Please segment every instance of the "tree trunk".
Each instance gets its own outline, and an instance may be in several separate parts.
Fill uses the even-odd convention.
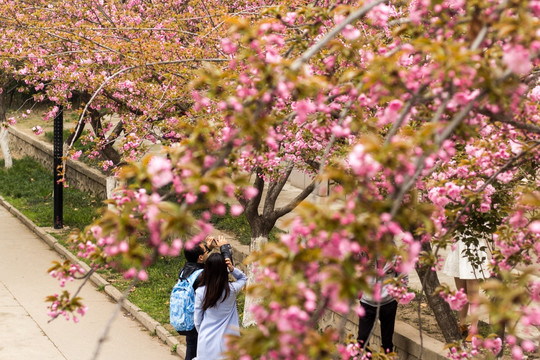
[[[114,192],[118,185],[116,178],[113,176],[108,176],[106,179],[106,195],[107,199],[112,199],[114,195]],[[108,209],[113,209],[114,205],[112,203],[108,204]]]
[[[277,200],[295,165],[290,163],[285,173],[281,178],[269,183],[264,199],[264,204],[262,208],[262,214],[259,213],[261,201],[263,197],[263,191],[265,188],[265,183],[260,169],[256,169],[253,186],[258,190],[258,195],[248,201],[240,196],[239,201],[245,208],[244,213],[251,229],[251,237],[250,252],[259,251],[267,243],[270,232],[279,218],[291,212],[304,200],[312,193],[318,182],[315,180],[302,191],[295,199],[291,200],[288,204],[284,204],[276,209]],[[256,324],[252,313],[249,310],[250,306],[261,300],[254,298],[247,293],[245,301],[243,321],[243,326],[245,327]],[[255,275],[253,271],[257,266],[257,264],[249,264],[247,270],[247,286],[254,284]]]
[[[260,299],[254,297],[248,294],[247,294],[245,298],[244,310],[243,317],[243,327],[247,327],[252,325],[256,325],[256,322],[252,312],[249,310],[251,306],[256,304],[260,302]],[[260,236],[255,238],[251,238],[250,253],[255,251],[259,251],[268,241],[268,237]],[[255,283],[255,273],[254,271],[257,266],[256,262],[247,265],[247,287]]]
[[[12,168],[12,159],[9,147],[8,136],[8,132],[5,113],[6,113],[6,100],[5,102],[6,94],[6,88],[0,88],[0,146],[2,150],[5,166],[5,168]]]
[[[447,343],[458,341],[461,337],[457,321],[448,303],[435,292],[440,283],[436,272],[431,269],[431,266],[415,267],[421,282],[429,305],[433,312],[440,329]],[[423,251],[432,252],[431,244],[427,243],[423,243],[422,246]]]
[[[12,159],[9,147],[8,134],[8,129],[0,124],[1,129],[0,130],[0,144],[2,151],[4,160],[5,168],[11,168],[12,166]]]
[[[121,156],[118,151],[114,148],[112,144],[107,144],[101,151],[101,157],[107,160],[110,160],[116,165],[120,164],[122,160]]]

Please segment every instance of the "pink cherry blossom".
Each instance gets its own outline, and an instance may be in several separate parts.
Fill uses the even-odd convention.
[[[540,234],[540,220],[536,220],[532,222],[531,222],[528,227],[531,232],[536,234]]]
[[[525,351],[530,352],[534,352],[536,349],[536,345],[530,340],[526,339],[521,342],[521,348]]]
[[[373,21],[374,25],[381,26],[386,26],[387,23],[392,11],[391,7],[385,4],[380,4],[376,6],[368,13],[368,18],[369,18]]]
[[[509,70],[519,75],[524,75],[531,71],[533,65],[529,58],[529,51],[520,45],[517,45],[507,49],[506,50],[503,55],[503,61]]]
[[[523,351],[520,346],[515,345],[517,346],[513,346],[511,350],[511,353],[514,360],[519,360],[523,359]]]
[[[237,50],[237,46],[231,39],[227,38],[223,38],[221,41],[221,46],[223,50],[226,54],[234,54]]]
[[[44,132],[43,131],[42,127],[38,125],[39,126],[36,126],[32,127],[32,132],[33,130],[34,134],[39,136],[40,135]]]
[[[129,270],[124,273],[124,278],[128,279],[132,279],[137,274],[137,270],[134,268],[130,268]]]
[[[467,297],[467,296],[464,292],[464,288],[461,288],[453,294],[447,294],[443,292],[440,293],[440,295],[450,306],[452,310],[459,310],[468,302]]]
[[[244,197],[249,200],[250,199],[251,199],[258,195],[258,189],[257,189],[254,187],[248,187],[244,189]]]
[[[231,206],[231,215],[236,216],[238,216],[242,214],[244,210],[244,209],[241,205],[235,204]]]
[[[168,184],[173,180],[172,167],[170,160],[160,156],[155,156],[150,159],[148,166],[148,173],[153,175],[151,180],[154,187],[159,188]]]
[[[82,154],[82,152],[83,151],[79,150],[75,152],[74,152],[71,157],[74,160],[78,160]]]
[[[531,90],[529,97],[530,95],[531,100],[538,102],[540,102],[540,85],[536,86]],[[537,2],[540,4],[540,1]]]
[[[360,37],[361,33],[359,29],[349,24],[350,25],[346,25],[342,31],[342,34],[345,39],[351,41],[355,40]]]
[[[142,281],[147,281],[148,279],[148,275],[146,271],[144,270],[140,270],[137,275],[138,279]]]
[[[381,168],[380,164],[369,154],[365,152],[365,148],[362,144],[357,144],[349,155],[347,159],[350,166],[353,171],[357,176],[369,178],[373,177]]]

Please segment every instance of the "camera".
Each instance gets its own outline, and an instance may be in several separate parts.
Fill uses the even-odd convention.
[[[232,264],[234,265],[232,257],[232,248],[230,244],[225,244],[220,246],[220,251],[223,256],[227,259],[227,258],[230,259],[231,263]]]

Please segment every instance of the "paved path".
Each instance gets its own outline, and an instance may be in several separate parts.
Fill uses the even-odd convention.
[[[61,260],[58,254],[54,251],[4,208],[0,207],[0,360],[26,360],[30,359],[49,360],[84,360],[91,359],[95,351],[97,342],[116,306],[107,295],[97,290],[93,284],[87,284],[80,295],[89,307],[89,311],[81,320],[79,324],[59,318],[49,324],[46,312],[45,297],[60,290],[58,282],[46,273],[53,260]],[[98,357],[101,360],[141,360],[145,359],[160,360],[172,360],[180,358],[170,353],[170,348],[122,311],[115,318],[108,337],[104,343]],[[76,282],[69,285],[70,290],[75,290]]]

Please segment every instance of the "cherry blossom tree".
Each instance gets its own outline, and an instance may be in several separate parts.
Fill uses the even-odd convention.
[[[37,91],[36,100],[53,100],[63,104],[67,109],[73,105],[68,100],[74,96],[85,103],[74,132],[67,142],[71,145],[81,135],[86,124],[91,124],[92,132],[83,140],[96,142],[96,149],[85,155],[92,158],[101,157],[103,168],[107,170],[125,161],[138,159],[147,149],[149,143],[176,143],[192,131],[193,114],[186,112],[194,105],[191,96],[186,97],[184,91],[189,79],[193,78],[193,65],[197,63],[228,63],[234,43],[227,39],[222,42],[219,37],[225,27],[223,18],[236,12],[253,13],[253,17],[260,17],[265,3],[238,3],[233,6],[219,3],[210,10],[205,6],[193,8],[187,3],[171,8],[169,2],[159,2],[150,7],[131,3],[126,6],[102,5],[95,9],[84,3],[66,7],[56,7],[46,3],[26,9],[15,17],[25,24],[4,41],[21,50],[18,67],[11,70]],[[253,171],[258,195],[249,199],[243,196],[239,197],[252,229],[252,248],[257,249],[267,240],[268,234],[278,218],[289,212],[316,187],[317,179],[296,199],[286,207],[275,209],[276,199],[294,167],[315,172],[318,165],[314,153],[321,150],[329,130],[320,134],[321,143],[289,146],[273,159],[258,161],[262,166],[255,166],[254,160],[241,160],[250,163],[239,170]],[[299,103],[302,118],[315,110],[311,103]],[[176,18],[185,10],[201,12],[177,23]],[[115,125],[104,122],[104,117],[113,112],[121,120]],[[263,213],[257,213],[264,187],[268,187]],[[54,117],[60,107],[54,105],[45,116],[46,122]],[[149,63],[140,55],[161,53],[161,59],[154,59]],[[76,25],[66,21],[66,13],[78,21],[79,30],[74,32]],[[131,51],[135,41],[145,48],[139,53]],[[133,25],[137,18],[145,18],[147,26]],[[285,159],[289,165],[281,165],[284,154],[294,154]],[[132,16],[119,15],[125,9],[132,11]],[[26,40],[25,44],[20,44],[21,32],[25,33]],[[72,156],[79,157],[81,152],[72,152]],[[41,45],[36,55],[36,43]],[[298,139],[300,144],[305,140],[303,136]],[[43,26],[44,21],[54,26]],[[181,41],[173,36],[182,35]],[[199,37],[206,39],[203,44]],[[273,147],[281,146],[276,142]],[[80,26],[87,23],[91,26]]]
[[[122,167],[118,172],[125,184],[115,195],[112,208],[76,237],[81,256],[121,269],[127,278],[147,280],[146,269],[158,255],[177,255],[183,246],[191,247],[211,231],[210,214],[225,214],[225,202],[240,198],[240,205],[232,208],[234,215],[244,211],[250,220],[254,244],[262,243],[277,219],[294,208],[297,216],[280,242],[259,247],[249,260],[257,274],[248,294],[263,300],[251,307],[257,324],[230,341],[229,358],[294,359],[362,357],[362,349],[346,342],[343,326],[318,330],[318,322],[329,309],[345,316],[364,313],[356,298],[362,293],[381,291],[370,287],[368,280],[382,276],[374,265],[378,260],[396,261],[396,269],[405,273],[416,269],[454,358],[495,356],[506,342],[516,359],[536,349],[534,336],[517,330],[538,327],[538,283],[529,267],[537,262],[540,236],[538,161],[540,145],[538,59],[540,52],[539,1],[430,1],[252,2],[205,1],[199,3],[131,0],[124,2],[99,2],[92,8],[82,2],[59,11],[38,1],[10,18],[23,22],[18,31],[27,31],[30,43],[43,44],[43,52],[33,60],[29,46],[20,47],[20,58],[32,65],[16,70],[30,85],[44,88],[48,96],[65,102],[73,88],[85,97],[78,126],[105,110],[119,114],[124,138],[120,140],[121,161],[138,160],[144,149],[144,140],[160,140],[168,157],[150,156]],[[488,310],[496,333],[484,339],[478,335],[469,348],[463,347],[451,309],[463,305],[461,294],[440,286],[435,273],[441,266],[438,249],[451,246],[455,232],[466,227],[480,228],[492,236],[491,278],[481,284],[486,295],[481,304]],[[332,209],[320,204],[299,204],[301,197],[285,208],[275,210],[275,199],[293,166],[312,173],[316,182],[327,178],[336,184],[331,195]],[[68,295],[51,299],[54,314],[79,309],[81,305]],[[399,301],[410,301],[412,296],[399,280],[392,288]],[[55,276],[75,272],[69,266],[55,269]],[[267,198],[260,215],[258,209],[267,183]],[[107,131],[94,132],[103,147]],[[193,210],[205,210],[200,218],[193,216]],[[317,186],[314,182],[303,195],[307,196]],[[188,231],[196,227],[199,232],[191,237]]]

